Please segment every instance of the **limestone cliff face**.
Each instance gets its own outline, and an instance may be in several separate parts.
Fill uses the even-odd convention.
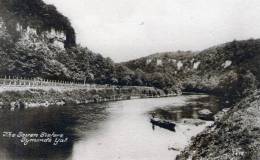
[[[87,48],[84,48],[76,44],[76,38],[74,30],[69,21],[68,18],[59,13],[54,6],[45,4],[42,0],[0,0],[0,72],[0,76],[17,76],[31,78],[43,78],[59,80],[88,81],[102,82],[103,83],[112,78],[114,63],[109,59],[104,58],[99,54],[95,54]]]
[[[65,43],[66,37],[63,32],[58,32],[53,29],[49,31],[44,31],[40,33],[35,29],[29,26],[24,27],[17,22],[16,24],[15,37],[8,31],[8,26],[1,16],[0,19],[0,39],[2,43],[0,44],[1,58],[0,73],[3,75],[19,76],[30,77],[35,76],[40,77],[40,75],[50,75],[54,74],[67,76],[66,75],[67,68],[61,63],[54,59],[58,54],[62,54],[62,52],[65,52]]]
[[[68,47],[75,46],[75,41],[73,40],[68,44],[69,39],[74,39],[75,39],[74,30],[67,19],[56,10],[56,8],[45,4],[40,0],[31,1],[25,0],[21,1],[17,0],[0,0],[0,51],[1,55],[0,74],[2,76],[6,75],[13,76],[35,77],[48,76],[61,76],[65,77],[68,76],[68,69],[56,59],[57,55],[64,53]],[[48,18],[49,15],[55,18]]]
[[[54,48],[62,50],[65,50],[65,46],[66,36],[64,32],[60,32],[56,31],[53,29],[50,30],[52,31],[45,31],[41,33],[37,33],[37,30],[28,26],[25,28],[18,23],[17,24],[16,30],[19,34],[19,38],[18,41],[19,45],[21,45],[25,47],[27,46],[32,47],[39,45],[41,45],[39,47],[44,44],[46,45],[46,47]]]
[[[62,40],[64,40],[65,47],[68,48],[72,47],[76,45],[76,41],[75,32],[68,19],[68,18],[59,13],[55,7],[55,6],[46,4],[41,0],[0,0],[0,16],[5,22],[7,27],[7,31],[11,34],[14,39],[19,35],[19,31],[17,34],[17,29],[27,29],[27,27],[35,29],[39,33],[48,31],[52,33],[55,32],[63,33],[66,38]]]
[[[7,32],[7,29],[2,17],[0,17],[0,36],[1,38],[5,38],[5,37],[9,36]]]

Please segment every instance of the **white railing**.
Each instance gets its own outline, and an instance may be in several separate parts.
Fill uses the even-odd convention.
[[[40,79],[17,78],[15,78],[7,77],[9,78],[3,77],[5,78],[0,78],[0,87],[3,88],[26,88],[57,88],[76,89],[97,89],[114,88],[115,86],[108,85],[90,84],[77,82],[67,81],[54,80]]]
[[[131,87],[135,87],[145,89],[151,89],[154,87],[140,86],[121,86],[121,87],[113,85],[103,84],[105,85],[96,84],[92,84],[68,81],[55,80],[41,79],[34,79],[15,77],[3,77],[5,78],[0,78],[0,90],[1,92],[1,88],[5,90],[12,89],[20,90],[24,90],[29,88],[42,89],[55,89],[64,90],[83,89],[90,89],[88,90],[94,89],[98,90],[103,89],[113,89],[117,88],[124,89],[128,89]]]

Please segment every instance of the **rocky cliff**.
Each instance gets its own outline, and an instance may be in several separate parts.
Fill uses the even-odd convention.
[[[105,58],[91,51],[87,47],[82,47],[76,44],[76,38],[74,30],[69,21],[68,18],[59,13],[54,6],[45,4],[42,0],[0,0],[0,53],[1,57],[0,62],[0,76],[22,77],[33,78],[41,78],[57,80],[84,81],[90,82],[103,83],[112,79],[114,71],[114,63],[109,58]]]
[[[69,21],[67,17],[64,16],[56,10],[55,6],[46,4],[41,0],[0,0],[0,8],[1,6],[0,14],[2,18],[5,22],[8,33],[12,36],[13,40],[17,40],[20,36],[20,30],[18,29],[24,28],[25,30],[29,27],[34,29],[39,34],[48,31],[53,31],[61,33],[62,32],[65,36],[63,40],[65,47],[71,47],[76,45],[76,41],[75,32]]]

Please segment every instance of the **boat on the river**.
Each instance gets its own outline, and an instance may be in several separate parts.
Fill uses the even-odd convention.
[[[167,129],[175,132],[175,128],[176,124],[172,122],[164,120],[162,120],[158,118],[151,118],[150,122],[154,125],[159,126],[159,127]]]

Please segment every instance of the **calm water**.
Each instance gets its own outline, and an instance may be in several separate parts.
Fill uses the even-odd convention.
[[[187,144],[189,138],[196,133],[201,131],[206,126],[202,126],[195,127],[179,125],[176,126],[176,133],[163,129],[157,127],[153,130],[152,126],[149,120],[149,112],[161,108],[172,106],[183,106],[191,99],[199,97],[200,96],[181,96],[179,97],[152,99],[142,99],[98,104],[94,104],[82,106],[68,106],[60,107],[38,108],[12,112],[8,111],[0,111],[0,130],[1,134],[6,131],[16,133],[20,132],[27,133],[39,133],[43,132],[64,134],[68,139],[65,143],[61,143],[55,146],[51,143],[30,143],[26,146],[20,142],[20,138],[9,138],[0,136],[0,160],[35,160],[39,159],[62,160],[115,160],[119,159],[128,160],[172,160],[178,152],[170,149],[171,147],[182,148]]]

